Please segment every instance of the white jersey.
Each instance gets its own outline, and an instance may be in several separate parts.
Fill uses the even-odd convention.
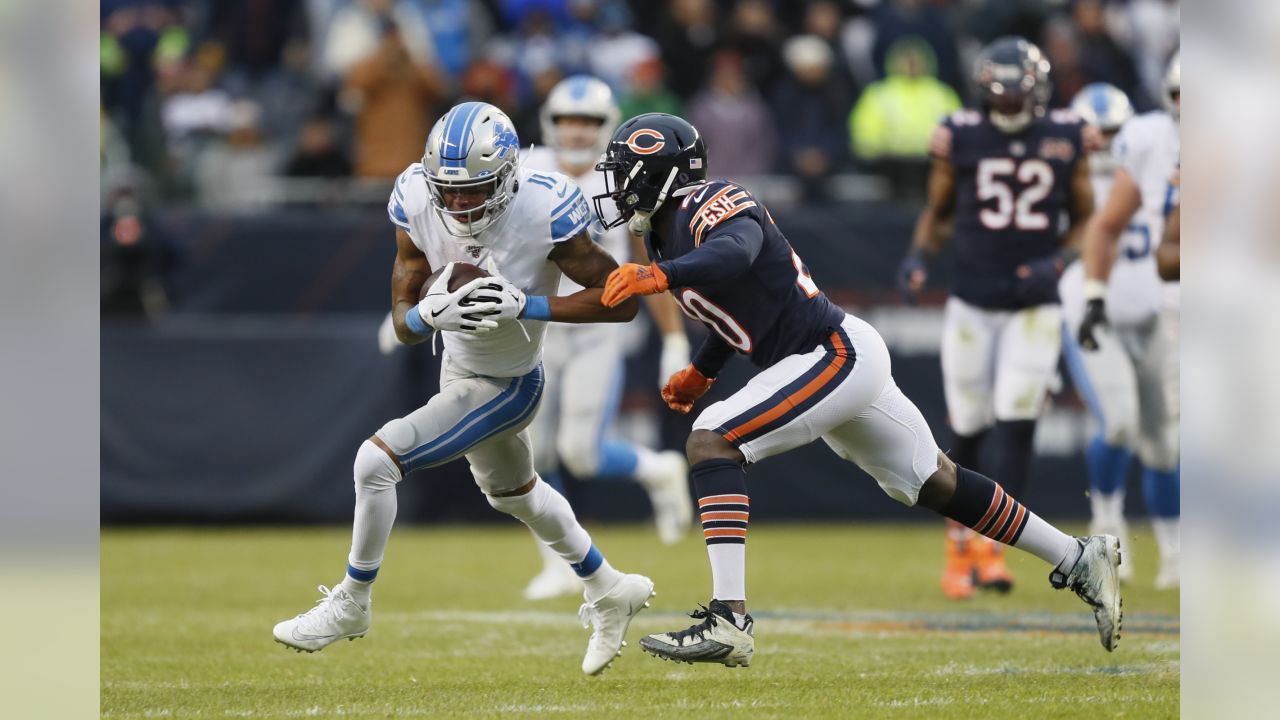
[[[432,205],[422,165],[414,162],[397,178],[387,209],[393,223],[408,232],[415,246],[424,253],[433,271],[453,261],[472,263],[504,278],[530,295],[554,295],[562,276],[558,266],[547,258],[556,244],[572,239],[584,231],[592,217],[582,192],[573,181],[559,173],[519,169],[519,188],[503,216],[480,234],[480,240],[450,236]],[[474,374],[495,377],[520,377],[536,369],[541,359],[541,346],[546,322],[531,320],[508,321],[483,336],[459,332],[442,332],[445,351],[455,364]]]
[[[1159,242],[1136,216],[1119,238],[1116,257],[1109,279],[1106,300],[1108,318],[1113,324],[1123,326],[1143,324],[1153,319],[1161,304],[1162,291],[1154,256],[1155,245]],[[1071,328],[1075,328],[1083,317],[1084,301],[1083,289],[1085,274],[1082,260],[1076,260],[1066,270],[1060,280],[1059,289],[1065,320]],[[1094,152],[1088,157],[1096,209],[1104,205],[1113,184],[1118,161],[1109,151]]]
[[[1113,143],[1113,153],[1119,165],[1127,171],[1137,185],[1141,195],[1141,205],[1132,222],[1143,227],[1150,237],[1152,252],[1161,241],[1167,217],[1177,202],[1177,189],[1171,182],[1179,166],[1180,146],[1179,126],[1176,120],[1165,111],[1152,111],[1133,118],[1125,123]],[[1178,304],[1178,282],[1164,283],[1164,304],[1174,306]]]
[[[590,236],[600,245],[620,264],[628,262],[631,255],[628,232],[625,224],[606,231],[592,211],[592,222],[589,228]],[[522,167],[531,170],[543,172],[559,172],[559,163],[554,150],[548,147],[537,147],[525,152]],[[606,190],[603,174],[592,169],[574,179],[587,198],[603,194]],[[567,277],[562,277],[558,294],[564,295],[572,294],[584,288]]]

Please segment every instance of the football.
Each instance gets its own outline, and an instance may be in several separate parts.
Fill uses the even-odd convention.
[[[453,272],[448,287],[449,292],[455,291],[476,278],[489,277],[489,273],[483,269],[473,264],[459,262],[455,264]],[[443,266],[441,269],[436,271],[425,281],[420,290],[419,297],[420,301],[425,298],[428,292],[444,270]]]

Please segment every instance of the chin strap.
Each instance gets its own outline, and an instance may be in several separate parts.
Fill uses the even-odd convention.
[[[628,222],[628,229],[633,233],[639,235],[647,234],[651,229],[650,220],[653,214],[657,212],[663,204],[678,173],[678,168],[672,166],[652,209],[648,211],[636,210]]]

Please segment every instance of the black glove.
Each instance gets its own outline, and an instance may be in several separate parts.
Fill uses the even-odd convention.
[[[1059,279],[1065,267],[1065,260],[1057,255],[1032,260],[1018,268],[1015,292],[1021,299],[1035,300],[1054,296]]]
[[[919,272],[923,277],[927,272],[926,263],[921,253],[913,249],[901,262],[898,269],[896,279],[898,288],[906,302],[913,305],[917,302],[919,288],[913,287],[912,278]]]
[[[1095,351],[1099,347],[1095,333],[1096,328],[1104,327],[1109,324],[1107,319],[1104,300],[1100,298],[1095,298],[1087,301],[1084,315],[1079,329],[1078,340],[1081,347],[1087,351]]]

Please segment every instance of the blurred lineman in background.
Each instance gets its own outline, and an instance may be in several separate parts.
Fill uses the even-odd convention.
[[[1109,291],[1116,339],[1128,336],[1130,343],[1109,342],[1094,351],[1082,354],[1075,333],[1084,315],[1084,263],[1077,259],[1064,273],[1058,288],[1063,302],[1063,354],[1077,390],[1100,426],[1086,450],[1091,511],[1091,530],[1113,534],[1127,542],[1129,535],[1123,512],[1125,480],[1131,455],[1129,448],[1137,441],[1140,412],[1151,405],[1141,403],[1140,377],[1151,377],[1157,358],[1151,357],[1149,343],[1141,344],[1142,330],[1154,323],[1162,292],[1155,268],[1150,228],[1131,223],[1121,236]],[[1098,82],[1084,87],[1074,98],[1070,107],[1090,126],[1101,132],[1102,147],[1089,155],[1095,198],[1106,200],[1114,180],[1117,166],[1111,150],[1115,136],[1134,113],[1128,97],[1115,86]],[[1121,571],[1123,581],[1133,579],[1133,548],[1126,545]]]
[[[556,172],[536,172],[518,167],[519,141],[510,118],[488,103],[470,102],[453,107],[431,130],[421,162],[413,163],[397,178],[387,209],[396,231],[397,254],[392,279],[394,326],[399,340],[412,344],[442,334],[444,349],[440,392],[407,417],[391,420],[360,446],[354,464],[356,501],[352,543],[345,578],[332,590],[320,585],[322,597],[313,609],[274,626],[275,641],[302,651],[315,652],[340,639],[365,636],[371,623],[371,595],[397,511],[396,486],[406,474],[464,457],[491,506],[522,521],[582,578],[585,591],[578,618],[593,630],[582,664],[583,673],[598,674],[619,655],[631,618],[648,604],[654,585],[646,576],[621,574],[604,559],[562,495],[537,477],[528,428],[543,394],[542,341],[547,322],[627,322],[637,314],[637,302],[609,309],[600,302],[604,280],[617,264],[586,232],[592,213],[574,181]],[[474,263],[490,273],[455,288],[449,283],[458,263]],[[555,296],[563,272],[585,289],[566,297]]]
[[[1065,249],[1073,246],[1094,206],[1082,123],[1072,111],[1046,111],[1049,65],[1038,47],[1017,36],[995,40],[980,53],[975,66],[975,81],[982,95],[981,109],[957,111],[942,123],[933,142],[934,161],[929,180],[927,204],[916,226],[911,250],[900,267],[899,284],[910,299],[926,284],[926,260],[940,252],[947,241],[947,226],[954,221],[955,273],[945,312],[941,356],[946,402],[955,441],[949,455],[962,467],[981,468],[980,449],[984,436],[992,435],[998,452],[994,473],[1016,496],[1024,491],[1032,457],[1035,426],[1056,373],[1062,321],[1056,284],[1066,264]],[[947,557],[941,584],[945,595],[957,600],[972,596],[975,586],[1007,592],[1014,582],[1003,560],[1003,549],[956,523],[948,524]],[[1070,222],[1065,234],[1058,221],[1065,212]]]
[[[1096,461],[1101,476],[1093,487],[1094,523],[1105,528],[1123,527],[1124,476],[1129,455],[1126,443],[1135,444],[1142,471],[1144,493],[1161,554],[1156,588],[1172,589],[1180,585],[1179,358],[1179,284],[1175,277],[1157,292],[1135,297],[1123,290],[1136,274],[1129,261],[1115,264],[1117,254],[1129,260],[1130,245],[1121,241],[1127,230],[1137,230],[1140,235],[1145,284],[1155,280],[1155,259],[1145,259],[1164,235],[1166,219],[1176,206],[1178,197],[1180,82],[1180,58],[1175,54],[1166,73],[1163,98],[1166,109],[1145,113],[1125,123],[1112,145],[1117,166],[1113,186],[1085,234],[1083,298],[1086,304],[1079,327],[1079,341],[1085,359],[1096,355],[1095,363],[1112,365],[1106,376],[1090,373],[1090,378],[1104,384],[1098,388],[1104,411],[1108,433],[1112,422],[1127,423],[1124,437],[1108,438],[1105,447],[1089,446],[1091,472]],[[1133,369],[1120,364],[1122,355],[1128,355]],[[1107,408],[1107,401],[1115,401],[1116,408]]]
[[[595,202],[613,201],[618,215],[606,227],[623,224],[646,237],[652,264],[626,264],[610,274],[601,300],[615,307],[635,296],[670,291],[685,311],[712,330],[689,366],[671,377],[662,391],[663,400],[675,411],[688,414],[735,352],[747,356],[760,371],[733,395],[702,410],[686,445],[712,571],[712,600],[690,615],[701,622],[685,629],[643,637],[640,646],[656,656],[677,661],[749,666],[754,652],[754,622],[746,609],[745,550],[750,504],[744,466],[822,440],[841,457],[868,472],[887,495],[908,506],[921,505],[1002,543],[1018,547],[1051,564],[1051,585],[1070,588],[1093,608],[1102,644],[1110,652],[1118,642],[1121,620],[1118,540],[1111,536],[1072,538],[1040,519],[988,477],[952,462],[939,450],[920,411],[894,383],[887,344],[872,326],[831,303],[762,204],[744,188],[728,180],[707,180],[707,150],[697,129],[679,117],[648,113],[621,124],[598,167],[610,182]]]
[[[579,479],[613,479],[639,483],[649,495],[660,540],[668,545],[679,541],[691,526],[693,513],[687,484],[687,467],[682,453],[674,451],[657,452],[636,444],[606,438],[615,417],[624,383],[623,326],[603,324],[559,324],[548,327],[543,361],[547,387],[532,428],[535,445],[535,469],[545,482],[563,493],[560,463]],[[534,148],[525,157],[521,167],[534,171],[555,171],[572,178],[588,197],[604,192],[603,177],[593,170],[620,118],[610,87],[598,78],[580,75],[565,79],[554,87],[539,114],[546,147]],[[689,364],[689,346],[678,307],[669,295],[647,297],[648,307],[663,337],[659,378],[664,379]],[[526,587],[525,598],[534,600],[581,592],[581,581],[551,549],[541,543],[545,567]],[[594,216],[588,229],[594,239],[619,262],[645,256],[642,242],[620,227],[606,231]],[[557,294],[570,295],[583,288],[569,277],[563,277]]]

